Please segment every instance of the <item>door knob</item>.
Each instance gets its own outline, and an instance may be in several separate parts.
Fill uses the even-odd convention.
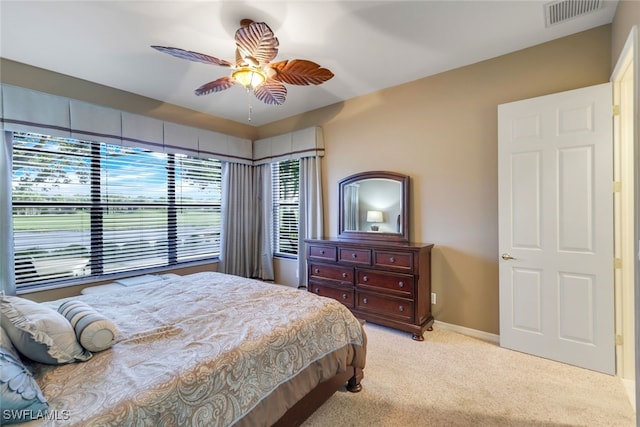
[[[507,253],[503,253],[501,256],[503,260],[514,260],[517,259],[513,257]]]

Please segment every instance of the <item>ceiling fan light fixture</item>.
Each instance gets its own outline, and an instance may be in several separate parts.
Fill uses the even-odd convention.
[[[249,19],[242,19],[240,28],[235,32],[236,56],[235,63],[204,54],[179,48],[153,45],[151,47],[161,52],[186,60],[231,68],[231,74],[206,83],[195,89],[194,93],[198,96],[220,92],[238,84],[244,87],[248,95],[252,94],[259,100],[269,105],[281,105],[285,102],[287,93],[285,83],[295,85],[319,85],[332,78],[334,74],[329,70],[310,60],[300,59],[283,60],[273,63],[278,53],[279,41],[269,26],[263,22],[255,22]]]
[[[266,81],[266,75],[260,68],[247,66],[245,67],[241,67],[236,70],[232,73],[232,78],[236,80],[240,84],[248,89],[254,89],[259,86]]]

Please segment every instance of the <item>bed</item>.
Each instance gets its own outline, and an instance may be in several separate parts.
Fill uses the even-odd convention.
[[[174,277],[146,284],[76,297],[42,304],[53,309],[70,300],[82,302],[112,321],[117,327],[117,336],[111,348],[95,353],[87,361],[57,365],[27,363],[49,404],[49,416],[22,424],[26,426],[198,426],[243,426],[298,425],[338,389],[344,386],[351,391],[359,391],[366,357],[366,337],[360,322],[341,303],[301,290],[213,272]]]

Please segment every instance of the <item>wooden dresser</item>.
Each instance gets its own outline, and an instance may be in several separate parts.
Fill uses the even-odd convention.
[[[430,271],[432,244],[418,244],[390,243],[366,241],[319,240],[306,240],[308,291],[338,300],[348,307],[358,318],[412,333],[415,340],[423,341],[423,331],[431,329],[434,320],[431,311],[431,294]]]

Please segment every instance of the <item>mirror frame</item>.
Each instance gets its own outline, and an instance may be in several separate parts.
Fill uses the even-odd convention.
[[[383,171],[369,171],[351,175],[339,181],[338,185],[339,199],[339,231],[338,238],[342,240],[370,240],[390,242],[405,243],[409,243],[409,176],[393,172]],[[400,233],[394,233],[386,232],[374,233],[362,231],[345,230],[344,215],[344,190],[346,186],[355,182],[367,179],[386,179],[396,181],[401,184],[402,229]]]

